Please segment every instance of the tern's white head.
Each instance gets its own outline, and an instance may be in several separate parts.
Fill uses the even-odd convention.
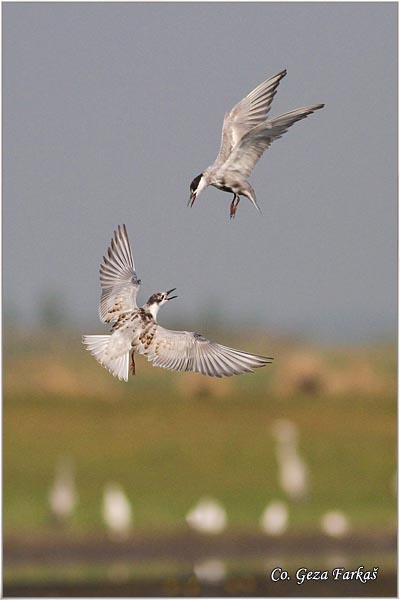
[[[207,181],[202,172],[201,174],[194,178],[190,185],[190,192],[189,205],[192,207],[196,199],[203,189],[205,189],[208,185]]]
[[[178,296],[169,296],[172,292],[176,290],[176,287],[165,292],[159,292],[154,294],[149,298],[144,307],[151,313],[154,318],[155,318],[158,312],[159,308],[169,301],[177,297]]]

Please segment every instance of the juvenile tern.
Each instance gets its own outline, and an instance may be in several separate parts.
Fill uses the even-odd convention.
[[[163,328],[157,322],[157,314],[161,306],[177,296],[169,296],[176,288],[153,294],[140,309],[136,302],[136,296],[141,282],[136,273],[126,226],[117,226],[107,254],[100,266],[100,280],[102,291],[99,307],[99,315],[102,322],[113,323],[110,335],[84,335],[82,339],[84,345],[100,364],[121,380],[127,381],[129,372],[129,355],[131,351],[131,370],[135,374],[134,353],[144,354],[153,365],[176,371],[188,371],[197,372],[213,377],[240,375],[270,363],[272,358],[250,354],[218,344],[197,333],[185,331],[174,331]]]
[[[211,185],[223,191],[235,194],[230,207],[230,217],[234,218],[241,196],[246,196],[259,211],[260,209],[256,201],[256,193],[247,180],[264,151],[269,148],[273,141],[279,138],[296,122],[306,117],[325,105],[320,104],[299,108],[276,117],[267,119],[271,104],[281,80],[286,74],[286,69],[263,82],[225,114],[222,131],[220,150],[215,162],[193,180],[190,185],[190,196],[188,205],[192,206],[202,190]]]

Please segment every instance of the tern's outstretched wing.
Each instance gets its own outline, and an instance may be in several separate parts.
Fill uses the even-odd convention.
[[[270,109],[272,101],[277,91],[277,88],[281,80],[286,74],[286,69],[260,84],[225,115],[222,131],[222,136],[220,149],[216,160],[213,166],[220,166],[225,162],[234,147],[246,133],[261,123],[264,122]]]
[[[101,321],[108,322],[116,321],[122,313],[133,310],[137,308],[136,297],[140,282],[136,274],[129,241],[127,230],[125,225],[117,227],[110,245],[108,249],[107,257],[103,257],[103,261],[100,267],[100,280],[102,291],[99,307],[99,313]]]
[[[224,172],[237,171],[244,177],[249,177],[259,159],[267,148],[271,145],[274,140],[278,139],[296,122],[305,118],[320,108],[324,107],[324,103],[307,107],[297,109],[268,120],[262,123],[248,132],[234,148],[224,164]]]
[[[248,372],[252,372],[254,368],[262,367],[272,362],[272,358],[250,354],[221,345],[209,340],[197,333],[182,331],[172,331],[158,325],[150,349],[144,353],[153,365],[176,371],[185,371],[198,372],[213,377],[238,375]]]

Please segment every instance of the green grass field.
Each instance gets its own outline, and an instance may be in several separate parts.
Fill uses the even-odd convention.
[[[225,505],[231,530],[257,530],[261,512],[271,499],[286,499],[279,488],[271,427],[276,419],[291,419],[300,429],[300,451],[310,468],[310,493],[306,501],[290,505],[290,531],[318,531],[320,516],[327,510],[338,509],[346,512],[353,530],[393,530],[396,526],[396,500],[393,488],[396,468],[396,346],[380,345],[363,348],[320,348],[286,340],[271,340],[268,345],[276,359],[273,365],[248,376],[211,382],[199,375],[179,374],[153,368],[143,359],[137,359],[137,376],[125,384],[114,380],[80,345],[79,336],[29,337],[6,333],[4,350],[3,459],[3,524],[5,537],[52,533],[46,500],[58,458],[69,455],[75,463],[79,503],[68,534],[82,536],[104,531],[101,516],[102,490],[108,480],[121,483],[133,505],[135,530],[151,533],[186,529],[185,514],[201,496],[213,496]],[[259,337],[230,339],[226,334],[223,341],[261,353],[264,347]]]
[[[372,595],[393,595],[396,583],[393,534],[396,530],[396,350],[394,344],[377,344],[367,347],[322,347],[285,339],[266,339],[259,333],[246,338],[219,331],[218,339],[229,345],[264,354],[266,346],[275,358],[273,365],[243,377],[215,380],[195,374],[178,374],[152,367],[140,356],[136,362],[138,375],[125,384],[114,379],[81,347],[79,334],[64,333],[40,335],[6,331],[4,337],[3,465],[4,590],[6,595],[62,596],[229,595],[276,595],[276,588],[267,586],[266,567],[283,561],[287,568],[295,568],[306,559],[304,548],[314,549],[306,562],[314,568],[328,568],[342,547],[347,567],[380,564],[381,575]],[[259,529],[259,518],[269,500],[287,500],[279,485],[272,426],[280,419],[289,420],[299,428],[299,449],[310,470],[309,496],[300,502],[289,502],[289,529],[282,539],[283,549],[276,555],[274,539],[266,539]],[[203,496],[212,496],[224,504],[228,517],[228,528],[221,538],[205,541],[211,553],[225,559],[227,579],[212,591],[193,576],[193,565],[185,552],[201,554],[201,539],[190,536],[184,515]],[[105,483],[115,481],[123,487],[134,507],[134,530],[124,549],[108,541],[100,510]],[[48,496],[58,462],[68,456],[75,466],[79,502],[70,523],[63,529],[56,528],[49,515]],[[330,540],[320,534],[320,517],[328,510],[343,510],[349,521],[350,533],[331,558]],[[363,591],[352,587],[310,588],[306,595],[353,595]],[[156,548],[161,541],[162,554],[145,560],[134,550],[144,543]],[[97,546],[102,548],[104,557],[95,559]],[[250,554],[245,556],[240,550],[243,540]],[[379,560],[373,553],[377,543],[380,547]],[[26,554],[21,563],[14,554]]]

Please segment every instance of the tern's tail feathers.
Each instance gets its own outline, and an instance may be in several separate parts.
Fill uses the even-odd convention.
[[[86,347],[86,348],[96,359],[102,366],[111,372],[113,376],[117,377],[121,380],[128,381],[129,369],[129,352],[116,357],[109,352],[110,335],[84,335],[82,338],[82,342]]]
[[[257,210],[257,211],[261,213],[261,209],[256,200],[256,199],[255,195],[247,195],[247,198],[249,198],[253,205]]]
[[[261,213],[261,209],[257,202],[256,198],[256,194],[254,190],[250,185],[248,182],[246,182],[241,193],[243,195],[249,199],[252,203],[255,208]]]

